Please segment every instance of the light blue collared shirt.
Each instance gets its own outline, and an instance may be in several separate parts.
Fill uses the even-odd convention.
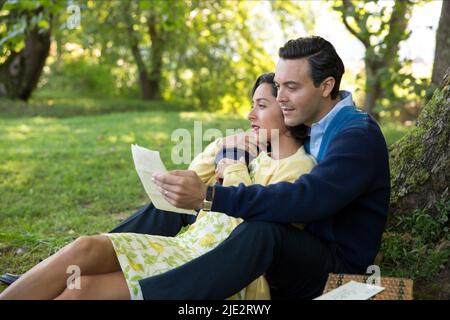
[[[331,109],[329,113],[324,116],[320,121],[312,124],[310,131],[310,154],[317,159],[320,148],[323,136],[330,123],[331,123],[336,114],[345,106],[354,106],[352,95],[349,91],[340,91],[340,101]]]

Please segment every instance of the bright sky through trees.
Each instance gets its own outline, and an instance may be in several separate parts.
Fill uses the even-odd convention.
[[[408,58],[413,60],[413,71],[416,76],[430,76],[431,72],[435,46],[435,35],[439,19],[442,2],[434,0],[427,3],[415,6],[411,19],[409,23],[409,27],[412,31],[410,38],[401,45],[400,52],[400,58]],[[362,66],[361,61],[364,56],[364,48],[362,44],[348,32],[340,20],[338,13],[327,8],[330,5],[325,1],[312,1],[311,4],[316,14],[316,25],[314,33],[324,37],[333,43],[345,62],[347,67],[356,71]],[[276,62],[277,58],[277,49],[288,39],[284,39],[281,30],[270,13],[270,6],[268,1],[261,1],[254,9],[255,18],[257,21],[259,17],[264,20],[265,32],[272,30],[272,34],[267,36],[269,40],[265,47]],[[303,36],[307,34],[300,22],[298,25],[292,27],[292,38]],[[387,3],[392,1],[384,1]],[[260,20],[259,25],[262,25]]]

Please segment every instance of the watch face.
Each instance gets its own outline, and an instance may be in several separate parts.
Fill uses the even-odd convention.
[[[203,204],[203,210],[206,211],[210,211],[212,206],[212,202],[210,201],[205,200]]]

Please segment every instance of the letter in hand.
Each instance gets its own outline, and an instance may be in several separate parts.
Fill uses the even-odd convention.
[[[157,185],[160,191],[165,197],[165,199],[175,207],[186,209],[201,209],[203,206],[203,200],[205,199],[207,187],[200,178],[195,171],[189,170],[177,170],[173,171],[170,171],[166,173],[155,173],[152,177],[153,182]]]

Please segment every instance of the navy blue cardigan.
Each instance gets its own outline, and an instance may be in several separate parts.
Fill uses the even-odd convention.
[[[382,233],[386,222],[390,195],[390,179],[387,146],[378,124],[366,114],[351,107],[344,107],[335,117],[324,134],[318,158],[318,165],[308,174],[302,175],[295,183],[282,182],[266,186],[257,185],[230,187],[216,186],[212,210],[250,221],[259,220],[286,223],[306,223],[309,231],[322,239],[353,273],[365,273],[367,266],[371,265],[379,249]]]

